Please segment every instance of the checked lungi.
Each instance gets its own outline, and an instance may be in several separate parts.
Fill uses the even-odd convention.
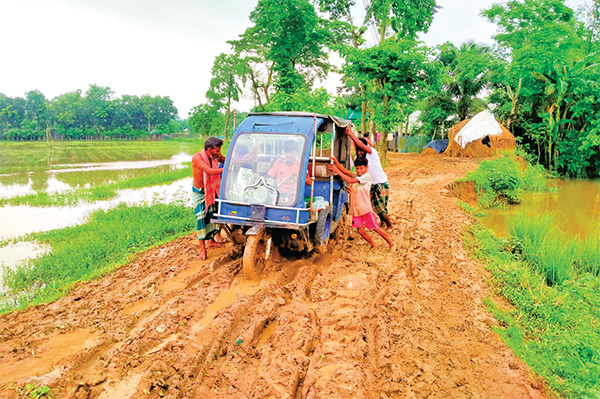
[[[194,187],[192,197],[197,224],[196,231],[197,229],[197,235],[199,240],[206,240],[213,239],[214,237],[219,231],[216,225],[210,222],[211,219],[217,211],[217,203],[213,202],[207,209],[206,206],[205,190]]]
[[[372,206],[375,213],[379,215],[387,215],[388,211],[387,207],[389,198],[389,182],[384,182],[386,183],[373,184],[370,191],[371,201]]]

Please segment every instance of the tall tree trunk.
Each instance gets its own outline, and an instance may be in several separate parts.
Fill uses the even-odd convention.
[[[231,100],[229,99],[227,104],[226,117],[224,133],[225,141],[227,141],[228,137],[228,126],[230,115],[230,108]]]

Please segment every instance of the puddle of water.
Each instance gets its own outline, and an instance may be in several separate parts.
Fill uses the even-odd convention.
[[[528,193],[523,195],[523,203],[486,211],[486,216],[480,218],[480,222],[487,228],[492,230],[498,237],[509,237],[507,221],[522,213],[530,217],[534,217],[550,213],[554,215],[554,222],[557,227],[570,236],[578,236],[583,240],[590,234],[597,233],[600,228],[600,180],[556,180],[548,183],[558,189],[558,193]]]
[[[322,368],[321,371],[324,377],[327,379],[331,378],[331,377],[335,371],[339,368],[337,364],[333,363],[335,364],[330,364]]]
[[[84,329],[65,334],[61,334],[52,338],[41,346],[35,352],[35,357],[28,358],[23,360],[15,360],[4,358],[0,375],[0,386],[12,381],[19,380],[29,377],[42,375],[59,365],[66,359],[78,352],[93,347],[96,343],[98,338],[88,330],[82,330]]]
[[[192,178],[186,178],[167,185],[149,187],[138,189],[121,190],[117,196],[109,201],[104,201],[72,207],[50,207],[8,206],[0,207],[0,240],[13,238],[35,232],[47,231],[85,223],[87,217],[91,212],[101,209],[106,210],[115,207],[122,202],[131,206],[152,202],[170,203],[176,201],[180,201],[191,207],[191,190]],[[0,262],[10,262],[15,264],[29,257],[36,256],[35,252],[28,251],[16,246],[0,247]],[[0,287],[2,282],[0,278]]]
[[[47,246],[32,242],[19,242],[15,244],[9,244],[8,246],[0,248],[0,265],[3,265],[11,269],[14,269],[18,265],[24,262],[28,259],[43,255],[49,252],[50,248]],[[2,268],[0,268],[0,293],[4,292],[5,288],[2,283],[3,279]]]
[[[116,162],[54,165],[52,170],[39,172],[24,172],[8,174],[0,174],[0,198],[9,198],[32,194],[40,191],[44,191],[50,194],[67,191],[75,188],[86,187],[154,174],[184,168],[183,162],[189,162],[192,156],[186,153],[181,153],[169,159],[146,161],[128,161]]]
[[[198,331],[211,322],[215,314],[220,310],[234,303],[238,298],[238,294],[241,296],[249,296],[253,295],[260,290],[260,282],[258,281],[247,280],[243,278],[236,283],[235,281],[230,289],[221,292],[212,304],[208,306],[205,316],[200,321],[197,325],[192,328],[193,333]]]
[[[99,397],[99,399],[121,399],[130,398],[134,393],[142,377],[141,373],[127,377],[122,380],[111,386],[107,386],[104,391]]]
[[[276,321],[271,321],[268,325],[263,331],[259,337],[257,345],[258,344],[259,345],[264,343],[270,338],[274,331],[276,327],[277,323]]]

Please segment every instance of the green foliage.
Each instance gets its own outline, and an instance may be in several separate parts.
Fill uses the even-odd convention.
[[[478,196],[478,206],[482,208],[488,208],[500,204],[511,204],[520,202],[520,196],[522,192],[527,191],[532,192],[547,191],[546,184],[546,176],[547,172],[539,165],[534,166],[526,162],[522,165],[513,155],[505,154],[501,157],[493,160],[486,160],[482,161],[477,169],[471,172],[464,178],[458,181],[474,181],[475,183]],[[525,171],[521,170],[525,166]]]
[[[90,215],[88,222],[82,225],[48,232],[31,234],[30,238],[46,244],[52,248],[50,253],[29,261],[13,270],[5,267],[3,271],[5,285],[11,290],[11,298],[17,303],[7,302],[0,306],[0,313],[19,308],[54,300],[64,295],[75,282],[88,280],[99,277],[126,263],[131,255],[190,232],[196,227],[192,209],[181,204],[154,204],[145,206],[131,207],[122,204],[115,208],[107,211],[99,210]]]
[[[476,225],[471,228],[465,241],[473,246],[471,253],[486,262],[502,292],[514,306],[514,310],[508,311],[497,306],[490,300],[485,301],[489,311],[500,321],[501,327],[497,331],[514,352],[530,366],[532,370],[543,377],[554,391],[567,398],[594,398],[600,395],[598,380],[600,373],[600,281],[598,277],[577,266],[583,259],[598,260],[598,253],[584,249],[585,245],[572,241],[561,241],[563,237],[549,227],[552,217],[542,217],[533,221],[523,220],[519,222],[519,239],[512,246],[498,239],[490,232]],[[560,271],[555,269],[562,263],[573,261],[573,269]],[[543,240],[549,236],[554,237],[548,242]],[[534,250],[533,245],[542,245]],[[600,241],[596,235],[593,240]],[[510,252],[503,248],[511,248]]]
[[[324,88],[319,88],[314,90],[310,90],[306,88],[302,88],[292,93],[280,92],[273,94],[265,107],[265,112],[288,111],[296,111],[311,112],[338,116],[342,116],[346,110],[343,101],[339,96],[335,97],[331,96]]]
[[[29,91],[24,98],[17,97],[11,98],[0,94],[0,140],[42,140],[51,136],[55,139],[80,140],[92,138],[146,138],[159,127],[164,132],[171,121],[175,119],[177,112],[170,97],[144,95],[140,97],[128,95],[124,95],[120,98],[113,98],[114,92],[108,87],[90,85],[85,94],[80,90],[62,94],[48,101],[40,91]],[[182,131],[184,129],[175,129],[168,132]]]
[[[419,32],[427,33],[430,26],[433,20],[433,16],[439,7],[434,0],[372,0],[367,9],[367,14],[365,20],[373,19],[378,26],[381,36],[385,36],[386,29],[390,28],[395,32],[398,37],[406,37],[414,39]]]
[[[520,202],[520,194],[522,190],[523,174],[517,161],[512,157],[506,155],[494,160],[486,160],[482,161],[477,169],[469,173],[462,181],[474,181],[476,185],[479,206],[484,208],[492,206],[498,203],[516,203]]]
[[[325,47],[332,43],[332,31],[327,28],[328,23],[317,16],[314,6],[307,0],[260,0],[250,15],[250,20],[255,24],[242,35],[242,40],[249,44],[254,43],[263,50],[264,59],[270,61],[276,84],[277,90],[289,93],[303,87],[309,87],[315,77],[324,78],[331,69]]]
[[[499,33],[495,37],[502,50],[507,51],[505,66],[494,70],[491,79],[494,84],[489,100],[496,105],[494,111],[501,122],[505,124],[529,151],[550,170],[571,176],[598,175],[600,166],[597,155],[600,151],[596,116],[600,110],[598,105],[599,55],[600,45],[595,34],[598,23],[597,3],[587,10],[587,21],[577,19],[573,10],[564,4],[564,0],[523,0],[496,4],[481,13],[491,21],[497,24]]]
[[[51,399],[50,393],[51,389],[47,386],[38,387],[34,384],[29,383],[24,388],[20,389],[18,387],[17,392],[24,397],[38,399],[44,398]]]
[[[388,39],[375,47],[364,49],[345,48],[344,53],[346,62],[343,68],[347,85],[354,87],[363,86],[365,90],[365,99],[375,111],[373,119],[380,131],[396,131],[399,123],[405,120],[416,108],[416,99],[425,89],[433,68],[427,57],[427,49],[415,41],[407,39],[398,40]]]

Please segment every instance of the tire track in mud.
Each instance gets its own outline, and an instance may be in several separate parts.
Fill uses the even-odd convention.
[[[210,251],[210,262],[195,262],[196,246],[193,234],[147,252],[106,278],[77,286],[70,295],[54,303],[0,317],[0,365],[27,366],[41,359],[47,363],[13,378],[17,385],[30,381],[53,388],[53,398],[198,398],[449,398],[543,398],[543,385],[531,378],[528,370],[489,329],[496,322],[486,313],[480,300],[485,294],[481,267],[467,258],[462,246],[462,225],[470,222],[454,200],[444,195],[445,186],[478,166],[475,161],[389,154],[393,165],[387,170],[392,187],[390,207],[398,229],[392,234],[399,249],[391,255],[382,239],[375,237],[380,246],[373,250],[353,230],[345,243],[333,242],[329,253],[294,260],[277,257],[276,251],[260,280],[245,280],[240,273],[240,247]],[[18,395],[0,379],[0,397],[14,398]],[[59,354],[52,352],[56,346],[66,350]]]

